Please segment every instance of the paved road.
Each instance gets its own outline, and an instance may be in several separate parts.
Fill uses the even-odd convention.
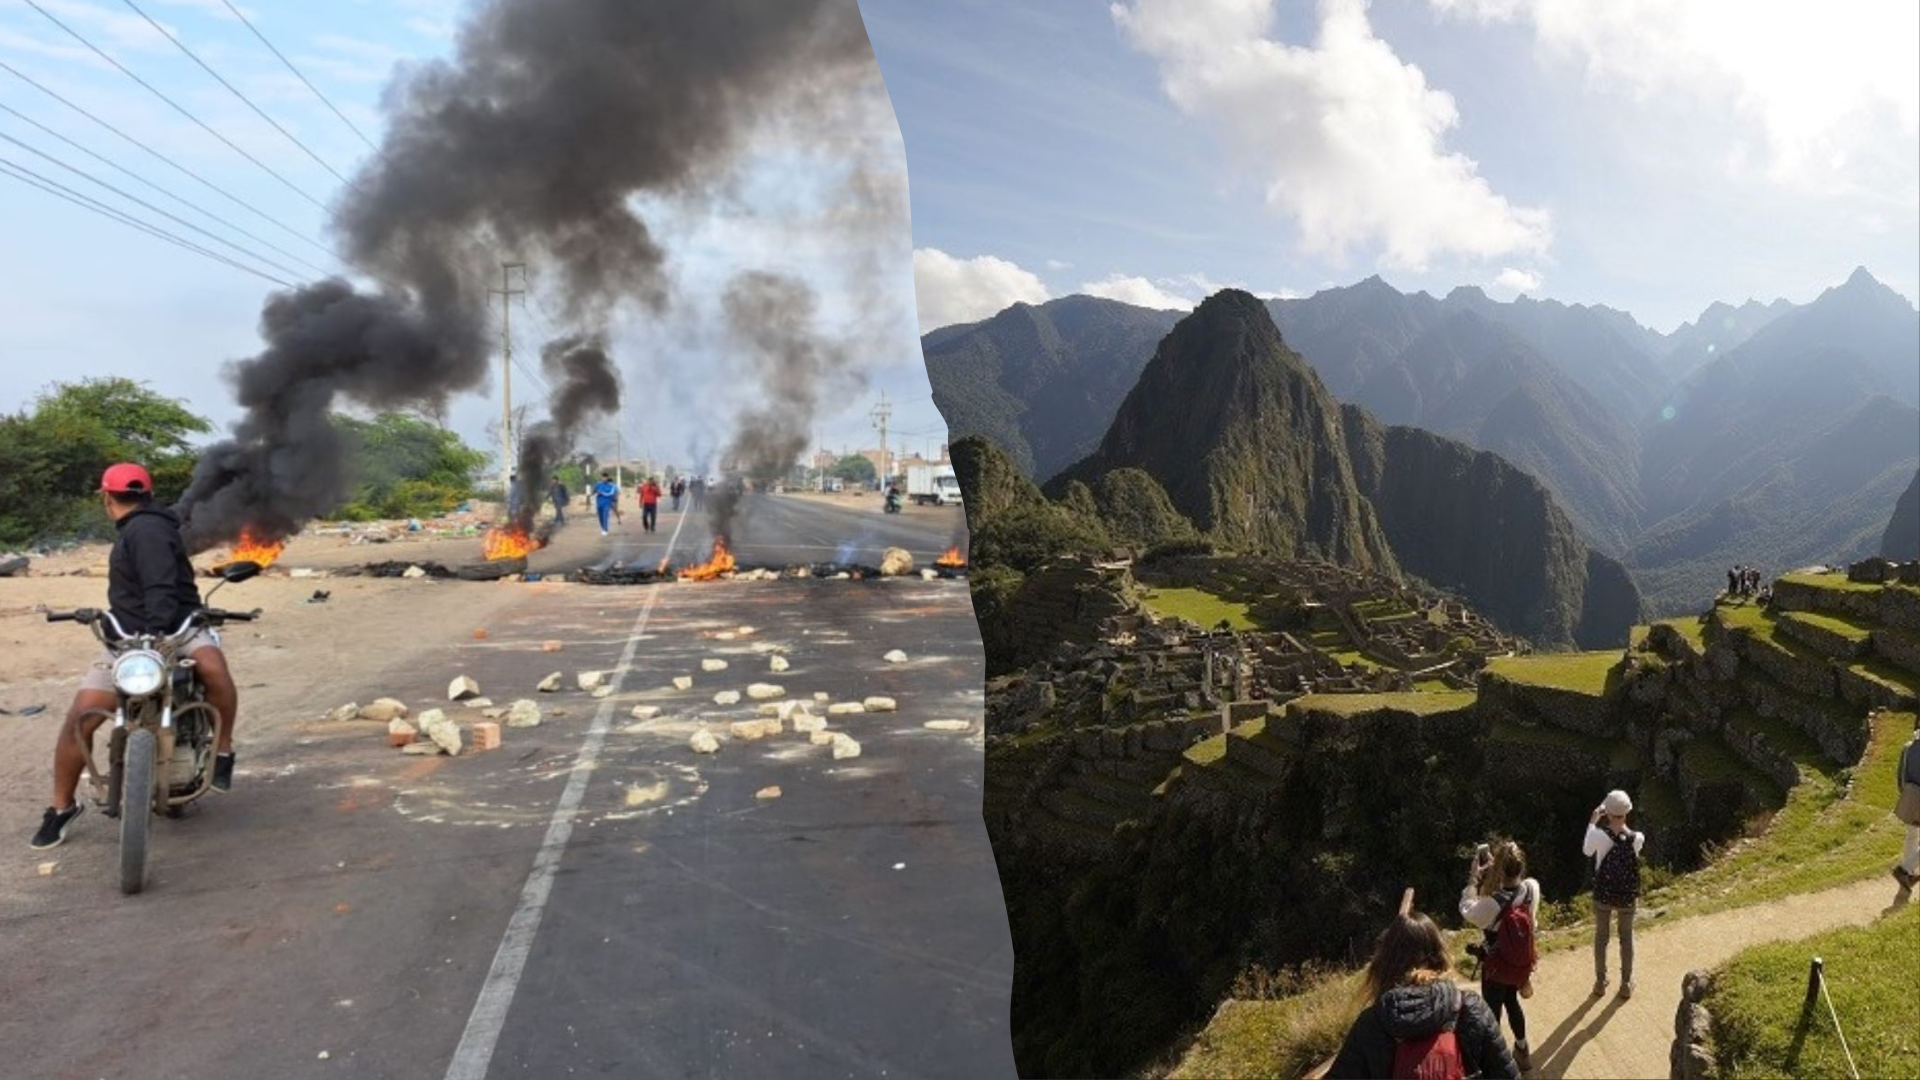
[[[111,822],[92,814],[78,823],[54,877],[25,881],[27,901],[0,912],[0,1073],[30,1077],[675,1077],[1014,1076],[1007,1025],[1012,956],[998,882],[980,815],[982,656],[963,584],[914,580],[731,582],[616,588],[552,584],[412,583],[428,589],[522,589],[477,641],[467,626],[421,626],[417,646],[339,679],[340,701],[391,694],[428,707],[463,670],[497,700],[536,696],[554,715],[541,728],[508,730],[502,750],[453,758],[413,758],[388,749],[376,724],[309,722],[248,746],[237,790],[181,822],[157,822],[152,888],[134,899],[113,890]],[[794,696],[896,696],[900,711],[833,719],[863,744],[862,756],[840,762],[793,733],[696,756],[684,746],[694,724],[749,716],[748,706],[715,706],[713,692],[776,680]],[[742,554],[840,544],[845,518],[798,505],[756,514]],[[612,698],[530,692],[549,670],[613,669],[621,690]],[[792,669],[774,676],[756,642],[783,645]],[[895,542],[906,534],[881,521],[855,544]],[[924,721],[970,719],[967,733],[930,732]],[[663,707],[660,719],[637,724],[627,712],[642,702]],[[700,658],[727,658],[726,672],[701,672]],[[755,632],[729,641],[712,636],[745,625]],[[891,648],[908,652],[905,665],[880,659]],[[292,656],[286,663],[327,664],[334,658]],[[12,875],[39,858],[16,852]]]

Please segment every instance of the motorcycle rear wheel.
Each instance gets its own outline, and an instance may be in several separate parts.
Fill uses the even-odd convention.
[[[122,771],[120,830],[120,885],[123,894],[132,895],[143,891],[147,877],[149,842],[153,808],[157,747],[154,733],[143,728],[132,732],[126,741]]]

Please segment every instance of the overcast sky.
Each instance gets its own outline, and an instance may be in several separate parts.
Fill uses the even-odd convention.
[[[133,0],[313,151],[319,163],[267,124],[120,0],[34,1],[287,180],[282,183],[116,70],[23,1],[0,4],[0,64],[0,103],[0,410],[16,410],[52,381],[115,373],[138,378],[224,424],[238,416],[220,369],[259,348],[255,327],[263,298],[277,285],[137,231],[5,175],[5,165],[24,168],[286,281],[306,281],[343,269],[327,252],[326,211],[341,183],[326,166],[348,177],[370,152],[353,126],[378,143],[383,129],[380,94],[396,66],[451,54],[461,0],[340,0],[323,4],[252,0],[235,4],[348,119],[338,118],[217,0]],[[850,318],[845,279],[856,252],[820,223],[846,162],[813,161],[771,139],[738,171],[729,197],[696,210],[662,204],[644,208],[668,252],[679,303],[667,319],[620,318],[614,343],[628,393],[621,424],[627,451],[682,463],[725,442],[731,416],[755,391],[730,379],[726,346],[715,330],[721,285],[741,269],[793,272],[815,285],[829,329]],[[903,232],[882,257],[898,266],[897,327],[867,361],[874,373],[869,391],[845,397],[818,426],[823,442],[837,449],[875,443],[868,412],[883,389],[895,404],[891,442],[909,450],[939,445],[946,429],[931,401],[914,327],[909,237]],[[532,369],[559,305],[535,278],[532,298],[513,311],[517,355]],[[260,211],[258,215],[144,153],[19,78],[25,75],[145,143]],[[477,446],[500,411],[496,389],[453,403],[451,424]],[[247,255],[81,179],[35,150],[79,168],[246,250]],[[903,170],[898,127],[885,115],[861,133],[867,153]],[[34,126],[35,122],[138,174],[134,180]],[[515,401],[540,405],[539,387],[515,370]],[[147,180],[211,213],[206,216],[142,185]],[[603,454],[613,449],[612,424],[593,439]]]
[[[1861,265],[1912,300],[1920,288],[1920,6],[1906,0],[1812,4],[1774,0],[1410,0],[1369,6],[1360,0],[1139,0],[1029,4],[1000,0],[863,0],[863,11],[907,142],[922,329],[981,318],[1014,301],[1085,292],[1161,307],[1185,307],[1227,283],[1271,295],[1301,295],[1377,273],[1406,290],[1478,285],[1502,300],[1519,294],[1617,306],[1665,332],[1717,300],[1808,300]]]

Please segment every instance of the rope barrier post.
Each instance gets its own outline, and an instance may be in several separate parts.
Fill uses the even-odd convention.
[[[1811,1009],[1815,1003],[1823,977],[1823,959],[1815,955],[1810,962],[1807,988],[1804,1008]]]

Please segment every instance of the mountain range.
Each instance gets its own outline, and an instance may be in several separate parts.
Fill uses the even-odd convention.
[[[1497,455],[1544,485],[1584,543],[1625,565],[1658,614],[1692,610],[1711,595],[1726,566],[1739,561],[1776,571],[1877,551],[1892,508],[1920,461],[1920,312],[1862,269],[1809,303],[1714,304],[1670,334],[1659,334],[1613,308],[1528,299],[1497,303],[1475,288],[1457,288],[1443,298],[1398,291],[1377,277],[1303,298],[1264,301],[1287,347],[1311,366],[1326,391],[1385,425],[1419,428]],[[1098,443],[1179,314],[1082,296],[1015,306],[984,321],[932,331],[923,341],[935,398],[955,436],[984,433],[1038,481],[1056,476]]]

